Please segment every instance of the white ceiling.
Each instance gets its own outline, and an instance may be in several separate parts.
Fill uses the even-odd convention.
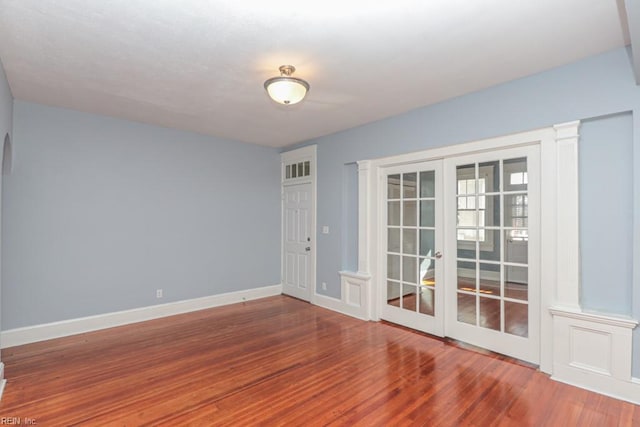
[[[618,10],[621,0],[329,0],[310,2],[291,0],[0,0],[0,53],[14,98],[118,117],[268,146],[280,147],[343,130],[551,68],[628,44],[624,13]],[[306,79],[312,87],[306,100],[295,106],[280,106],[269,100],[262,86],[265,79],[278,75],[278,66],[292,63],[297,69],[295,76]]]

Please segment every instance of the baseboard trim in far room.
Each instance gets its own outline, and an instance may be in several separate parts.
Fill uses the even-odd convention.
[[[278,295],[282,293],[282,285],[269,286],[215,295],[122,311],[108,313],[92,316],[49,323],[7,330],[0,333],[0,347],[5,348],[98,330],[165,317],[210,308]]]

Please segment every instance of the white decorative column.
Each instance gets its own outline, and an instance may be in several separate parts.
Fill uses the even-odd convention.
[[[631,318],[583,311],[580,305],[579,187],[579,164],[578,160],[579,120],[554,126],[556,134],[555,148],[556,180],[556,234],[554,238],[556,243],[555,278],[555,294],[549,310],[553,318],[552,329],[553,337],[552,378],[556,380],[636,403],[640,403],[640,384],[635,383],[631,377],[632,359],[632,332],[639,322]]]
[[[580,280],[579,247],[579,195],[578,172],[578,158],[579,120],[553,126],[556,132],[557,168],[557,227],[557,275],[555,305],[575,310],[580,308],[579,297]]]
[[[367,160],[357,162],[358,168],[358,241],[358,273],[365,275],[370,275],[369,262],[370,251],[369,236],[369,228],[371,215],[370,204],[369,184],[370,178],[369,174],[371,162]]]
[[[343,306],[342,311],[356,317],[370,321],[373,317],[373,299],[371,293],[371,277],[369,267],[370,246],[369,241],[369,230],[371,214],[369,197],[370,161],[365,160],[357,162],[358,168],[358,261],[357,272],[340,271],[341,281],[341,302]]]

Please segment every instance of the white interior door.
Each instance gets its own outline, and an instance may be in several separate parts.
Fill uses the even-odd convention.
[[[442,165],[441,160],[385,169],[384,182],[385,215],[383,221],[382,243],[386,267],[384,271],[385,282],[381,289],[383,305],[381,311],[381,318],[415,329],[442,336],[444,331],[444,288],[442,254],[444,238],[443,231],[443,212],[441,175]]]
[[[448,255],[446,262],[446,307],[445,334],[450,337],[504,354],[535,363],[539,362],[539,254],[540,203],[539,146],[529,146],[445,159],[446,244]]]
[[[311,253],[312,202],[311,198],[312,188],[310,183],[283,186],[283,229],[284,233],[283,240],[283,293],[310,302],[311,294]]]

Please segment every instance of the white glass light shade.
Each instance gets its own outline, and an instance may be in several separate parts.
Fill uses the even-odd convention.
[[[265,88],[272,99],[280,104],[289,105],[295,104],[303,100],[309,88],[307,81],[292,77],[285,77],[283,76],[270,79],[265,82]]]

